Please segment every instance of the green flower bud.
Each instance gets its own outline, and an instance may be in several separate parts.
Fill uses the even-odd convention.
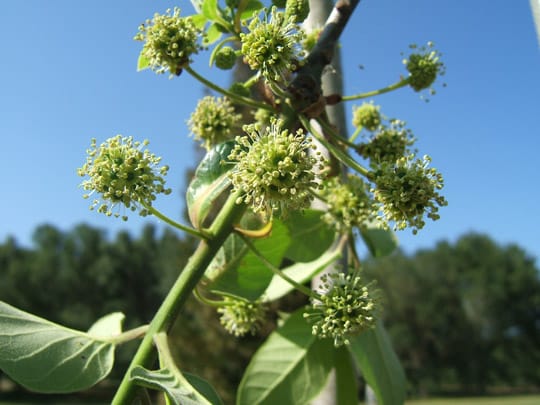
[[[366,129],[369,131],[374,131],[378,128],[381,123],[382,118],[380,112],[380,106],[376,106],[372,103],[364,103],[359,107],[354,107],[353,113],[353,117],[352,122],[355,127],[361,127]]]
[[[82,177],[86,176],[90,177],[81,183],[82,188],[90,192],[83,197],[88,198],[95,193],[100,194],[101,198],[94,199],[91,208],[110,216],[120,217],[119,211],[113,212],[115,208],[123,206],[133,211],[138,210],[140,215],[144,216],[148,214],[148,209],[156,198],[157,193],[169,194],[171,190],[165,187],[164,177],[168,171],[168,166],[157,167],[161,159],[143,149],[149,143],[148,141],[140,142],[133,141],[132,137],[124,137],[118,135],[109,139],[97,147],[96,140],[92,139],[91,148],[87,150],[87,157],[86,162],[78,171],[78,175]],[[126,220],[128,216],[123,215],[122,219]]]
[[[381,219],[395,222],[394,230],[402,230],[408,226],[412,227],[414,234],[425,225],[424,215],[433,220],[439,219],[438,211],[439,207],[446,206],[448,202],[438,192],[443,186],[443,176],[434,168],[427,168],[431,160],[427,155],[420,159],[414,160],[414,154],[398,159],[395,163],[383,162],[375,171],[370,174],[375,186],[372,190],[382,212]]]
[[[229,87],[229,91],[234,94],[240,96],[249,98],[251,96],[250,89],[240,82],[235,82]]]
[[[440,60],[441,54],[435,50],[431,50],[434,44],[430,42],[425,46],[419,48],[415,45],[411,45],[410,48],[415,50],[418,49],[418,52],[411,54],[408,59],[404,60],[403,62],[410,74],[408,78],[409,85],[417,92],[430,87],[436,79],[438,75],[444,75],[445,71],[445,65]]]
[[[301,48],[301,43],[304,36],[303,32],[299,31],[292,18],[286,17],[284,13],[278,11],[273,7],[270,13],[270,19],[267,14],[262,20],[255,16],[248,26],[248,33],[240,33],[241,43],[241,52],[244,56],[245,62],[254,70],[258,71],[268,81],[277,83],[286,82],[288,73],[294,70],[304,52]]]
[[[195,110],[191,115],[188,124],[192,133],[197,141],[201,141],[201,145],[208,150],[217,144],[228,140],[233,139],[233,131],[239,124],[241,120],[241,115],[235,113],[234,107],[228,99],[224,97],[219,98],[207,96],[200,100]]]
[[[228,172],[235,190],[240,190],[242,195],[237,202],[249,204],[255,212],[262,212],[268,215],[275,211],[279,214],[285,214],[290,210],[295,210],[309,207],[313,197],[309,189],[319,187],[315,181],[314,167],[318,164],[322,166],[320,154],[310,155],[310,150],[315,149],[312,141],[300,130],[293,134],[282,128],[282,122],[274,119],[270,126],[264,127],[259,124],[255,124],[244,126],[245,136],[236,137],[237,143],[228,158],[234,162],[238,162],[233,170]]]
[[[377,131],[367,144],[360,145],[358,150],[361,156],[371,160],[371,165],[377,165],[383,162],[393,162],[406,155],[410,154],[409,147],[414,144],[415,140],[410,130],[405,128],[405,122],[397,120],[392,120],[389,126],[379,126]]]
[[[224,70],[228,70],[233,68],[236,62],[237,57],[235,51],[232,47],[223,47],[216,53],[215,63],[217,67]]]
[[[369,188],[363,180],[355,175],[349,174],[345,183],[340,178],[334,177],[323,183],[323,187],[320,193],[327,205],[327,211],[323,216],[323,220],[333,227],[339,232],[347,232],[356,227],[361,228],[376,218],[376,208],[369,192]]]
[[[287,17],[293,17],[295,22],[299,23],[304,21],[307,17],[310,11],[309,6],[309,0],[286,0],[286,10],[285,12]]]
[[[133,39],[144,42],[141,55],[147,59],[152,70],[159,74],[169,71],[171,75],[179,75],[184,67],[188,66],[191,61],[190,57],[201,49],[197,42],[200,33],[190,17],[180,18],[180,8],[174,8],[173,14],[169,9],[165,15],[155,14],[152,20],[148,20],[139,27],[139,31]]]
[[[258,332],[266,314],[266,310],[260,301],[252,302],[246,300],[231,298],[233,297],[225,297],[223,306],[218,308],[218,311],[221,315],[220,322],[228,332],[238,337],[244,336],[248,333],[254,335]]]
[[[320,338],[333,338],[335,348],[350,343],[348,338],[374,327],[380,311],[379,294],[373,287],[373,283],[364,284],[358,271],[354,271],[348,275],[341,272],[324,275],[321,279],[320,297],[312,301],[312,309],[303,316],[313,323],[312,334]]]

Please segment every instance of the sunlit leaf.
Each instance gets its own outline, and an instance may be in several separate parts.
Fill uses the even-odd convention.
[[[334,232],[321,219],[322,211],[308,209],[301,212],[293,212],[283,221],[289,230],[292,241],[285,256],[296,262],[308,262],[314,260],[322,254],[329,248],[333,241],[335,236]]]
[[[321,340],[312,335],[310,326],[303,317],[303,311],[299,310],[288,318],[282,327],[272,333],[255,354],[246,370],[238,390],[237,405],[261,405],[290,404],[301,405],[306,404],[322,390],[333,364],[333,353],[334,347],[329,339]]]
[[[89,388],[106,377],[113,367],[115,343],[112,338],[121,331],[121,326],[124,316],[119,313],[111,314],[97,321],[88,333],[66,328],[13,307],[0,301],[0,369],[17,382],[30,390],[47,393],[65,393],[78,391]]]
[[[399,242],[395,234],[392,230],[381,228],[374,223],[361,230],[361,235],[371,254],[375,257],[380,257],[389,255],[396,249],[399,244]]]
[[[137,65],[137,71],[141,71],[149,68],[150,67],[150,63],[149,61],[141,52],[139,55]]]
[[[218,18],[219,14],[218,4],[218,0],[204,0],[202,4],[202,8],[201,10],[202,14],[210,20],[215,20]]]
[[[218,24],[214,23],[209,26],[210,27],[206,30],[206,34],[204,38],[204,44],[206,45],[210,45],[212,44],[221,38],[222,34],[223,34],[218,25]]]
[[[335,261],[341,256],[340,250],[333,250],[325,253],[315,260],[307,263],[297,263],[281,270],[282,272],[295,281],[301,284],[306,282]],[[275,275],[263,295],[264,301],[273,301],[280,298],[294,289],[294,287],[282,278],[276,275]]]
[[[255,13],[261,10],[264,6],[261,1],[255,0],[250,0],[242,10],[240,16],[241,20],[249,19],[249,18],[253,17],[254,13]]]
[[[234,142],[227,142],[217,145],[209,151],[200,163],[187,189],[186,195],[186,199],[189,217],[192,223],[195,227],[200,228],[211,208],[213,203],[225,189],[229,186],[230,182],[226,172],[232,168],[232,165],[223,163],[227,158],[233,148]]]
[[[334,350],[334,366],[336,374],[336,386],[337,404],[342,405],[358,405],[358,383],[356,373],[351,355],[348,350],[348,349],[343,346]]]
[[[377,397],[379,405],[401,405],[404,403],[406,391],[406,378],[402,367],[394,351],[389,338],[382,324],[378,323],[375,329],[364,332],[360,335],[350,339],[350,344],[349,348],[366,382],[374,391]]]

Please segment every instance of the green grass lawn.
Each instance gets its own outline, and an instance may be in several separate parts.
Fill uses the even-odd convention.
[[[417,400],[411,400],[406,402],[406,405],[481,405],[540,405],[540,395],[527,395],[525,396],[507,396],[485,397],[455,398],[437,398]]]

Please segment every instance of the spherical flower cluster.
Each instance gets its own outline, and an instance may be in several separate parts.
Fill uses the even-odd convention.
[[[369,188],[363,180],[355,175],[348,175],[346,182],[342,182],[340,178],[334,177],[323,183],[323,187],[320,193],[327,205],[327,211],[323,216],[323,220],[333,227],[339,232],[346,232],[355,227],[362,228],[366,223],[374,220],[376,211],[374,208],[372,199],[369,193]]]
[[[410,74],[407,79],[410,86],[417,92],[430,87],[436,79],[438,75],[444,75],[445,71],[445,66],[440,60],[441,55],[438,51],[432,50],[433,44],[434,43],[430,42],[426,45],[419,48],[415,45],[411,45],[410,48],[418,51],[409,55],[409,58],[403,61]]]
[[[359,146],[358,151],[363,158],[370,159],[372,165],[377,165],[383,162],[394,162],[398,159],[410,153],[409,147],[413,145],[415,141],[411,131],[405,127],[405,122],[397,120],[392,120],[389,126],[383,125],[379,126],[378,130],[371,138],[369,142]]]
[[[251,69],[256,70],[268,81],[276,83],[285,82],[287,74],[294,69],[304,54],[301,45],[304,35],[294,23],[294,18],[285,16],[285,14],[272,7],[269,19],[267,14],[262,20],[258,17],[253,18],[249,24],[247,33],[241,33],[241,52],[244,56],[245,61]]]
[[[361,127],[366,129],[369,131],[374,131],[380,126],[381,122],[380,106],[376,106],[371,103],[364,103],[359,107],[355,107],[353,111],[353,117],[352,122],[355,127]]]
[[[228,332],[238,337],[244,336],[248,333],[255,335],[260,328],[261,324],[265,317],[266,312],[264,307],[260,301],[252,302],[240,299],[236,299],[229,297],[224,297],[224,305],[218,308],[218,311],[221,315],[220,322]]]
[[[224,97],[218,98],[210,96],[206,96],[200,100],[195,110],[191,115],[188,124],[196,140],[201,141],[203,146],[208,150],[217,144],[233,138],[233,130],[238,126],[241,119],[241,115],[235,113],[235,108],[228,99]]]
[[[394,163],[384,162],[370,175],[375,185],[372,189],[375,199],[380,203],[381,219],[395,222],[394,229],[402,230],[408,226],[412,227],[414,234],[425,225],[424,215],[433,220],[439,219],[438,208],[447,205],[447,200],[437,192],[443,187],[443,176],[434,168],[427,168],[431,160],[427,155],[420,159],[414,160],[414,154],[399,159]]]
[[[379,302],[378,291],[373,289],[373,283],[364,284],[358,272],[354,271],[349,274],[338,272],[325,275],[321,278],[321,286],[320,297],[312,302],[312,309],[304,314],[305,318],[314,323],[312,327],[312,334],[320,338],[331,338],[334,342],[334,346],[338,347],[350,343],[348,338],[374,327],[379,311]]]
[[[95,198],[90,208],[107,215],[121,216],[118,212],[112,213],[117,206],[124,206],[132,211],[139,210],[140,215],[148,215],[148,209],[159,193],[169,194],[171,190],[165,187],[164,177],[168,171],[168,166],[157,167],[161,159],[143,148],[148,145],[148,141],[140,142],[133,141],[132,137],[124,137],[118,135],[109,139],[97,147],[95,138],[91,143],[91,148],[87,150],[87,155],[86,163],[77,171],[81,177],[88,176],[89,178],[81,183],[82,188],[90,193],[83,195],[88,199],[93,193],[101,194],[101,199]],[[126,220],[127,216],[121,217]]]
[[[303,22],[307,17],[310,11],[309,6],[309,0],[287,0],[286,5],[286,15],[294,18],[294,21],[298,23]]]
[[[300,130],[293,134],[286,129],[282,129],[280,121],[273,120],[270,126],[263,127],[259,124],[245,125],[244,130],[247,135],[235,137],[237,143],[228,158],[237,164],[229,173],[234,189],[241,191],[242,195],[237,202],[250,204],[255,212],[286,214],[288,210],[307,208],[313,199],[310,189],[318,187],[315,179],[314,168],[318,163],[322,169],[322,163],[320,154],[310,155],[310,149],[314,150],[314,146],[311,140]]]
[[[171,15],[171,10],[167,10],[166,14],[162,15],[156,13],[152,20],[148,20],[139,27],[139,31],[133,39],[145,42],[143,48],[141,55],[148,61],[151,69],[160,74],[169,71],[171,76],[180,74],[183,68],[191,62],[190,58],[192,54],[196,54],[201,48],[197,42],[200,31],[198,30],[190,17],[180,18],[180,9],[175,8]]]
[[[217,53],[215,59],[215,63],[217,67],[224,70],[228,70],[233,68],[236,62],[237,57],[236,52],[232,47],[225,46],[220,49]]]

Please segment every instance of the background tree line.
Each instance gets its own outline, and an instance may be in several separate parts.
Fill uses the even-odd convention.
[[[398,252],[381,260],[366,260],[365,268],[369,277],[377,280],[385,306],[384,320],[409,379],[411,395],[422,395],[449,393],[482,393],[490,390],[539,391],[540,385],[540,273],[533,259],[517,246],[499,246],[486,235],[467,234],[454,243],[440,242],[435,248],[408,255]],[[167,230],[160,234],[148,224],[137,238],[123,231],[110,240],[104,231],[83,224],[65,233],[49,224],[35,229],[33,248],[20,247],[13,238],[8,238],[0,247],[0,300],[68,326],[85,330],[98,318],[110,312],[121,311],[126,314],[125,329],[147,323],[193,249],[194,240],[184,239]],[[175,327],[172,337],[181,366],[212,381],[220,392],[225,402],[230,403],[250,355],[269,331],[263,331],[258,336],[239,339],[230,336],[221,328],[216,311],[191,299]],[[118,349],[119,363],[114,377],[122,374],[133,349],[128,346]],[[305,298],[292,295],[279,305],[293,308]]]

